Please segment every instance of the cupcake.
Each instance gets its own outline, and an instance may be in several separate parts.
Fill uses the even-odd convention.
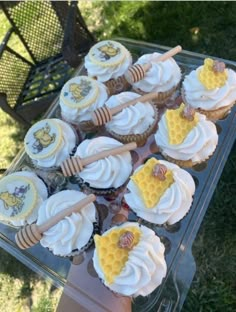
[[[96,209],[94,204],[90,203],[78,211],[73,213],[69,216],[66,217],[53,226],[48,230],[44,232],[40,242],[42,246],[49,249],[54,255],[63,256],[71,256],[79,253],[87,249],[93,242],[93,235],[97,228],[96,217]],[[49,220],[59,212],[75,204],[85,198],[87,196],[81,192],[74,190],[65,190],[55,194],[42,203],[39,210],[37,224],[39,226]]]
[[[137,223],[127,222],[119,226],[115,226],[107,231],[101,236],[95,234],[95,249],[93,257],[93,261],[94,267],[100,279],[108,288],[114,292],[122,295],[135,297],[140,296],[147,296],[159,286],[166,275],[167,267],[164,256],[164,246],[160,241],[159,237],[156,236],[154,231],[143,225]]]
[[[120,141],[124,143],[132,142],[136,142],[138,146],[143,146],[146,142],[148,137],[154,132],[155,132],[158,118],[157,108],[153,104],[149,102],[138,102],[134,105],[128,106],[118,113],[113,116],[111,121],[107,122],[105,126],[107,131],[115,138]],[[133,92],[124,92],[117,95],[112,95],[109,99],[105,104],[110,109],[128,101],[133,100],[141,96]]]
[[[6,222],[15,226],[23,226],[29,224],[31,224],[37,220],[38,212],[39,207],[43,201],[47,199],[48,195],[47,189],[45,185],[42,180],[37,177],[33,172],[23,171],[18,171],[20,172],[15,172],[4,177],[0,180],[0,220]]]
[[[110,195],[115,194],[122,190],[130,175],[132,171],[132,160],[131,155],[129,151],[120,154],[103,158],[85,166],[76,176],[78,177],[78,182],[84,191],[88,191],[97,195]],[[85,158],[89,156],[95,155],[100,152],[110,149],[118,147],[123,145],[122,143],[110,137],[101,136],[91,139],[87,139],[82,142],[77,148],[75,155],[81,158]]]
[[[77,141],[77,136],[73,128],[65,122],[55,118],[56,119],[45,119],[38,122],[33,125],[28,131],[24,139],[24,144],[25,150],[32,162],[36,167],[49,170],[50,169],[57,169],[65,159],[69,157],[73,152],[76,147]]]
[[[91,112],[96,109],[103,106],[108,97],[107,89],[105,85],[102,83],[86,76],[78,76],[73,78],[66,82],[61,91],[60,96],[59,103],[61,110],[61,115],[64,120],[70,123],[75,127],[86,132],[94,129],[93,125],[90,119]]]
[[[191,167],[207,160],[214,152],[218,143],[218,136],[215,124],[207,119],[205,115],[196,112],[192,109],[182,103],[179,108],[174,110],[168,109],[166,111],[162,116],[160,121],[158,124],[158,129],[155,135],[156,144],[159,148],[163,156],[168,160],[177,164],[182,167]]]
[[[85,67],[89,76],[96,79],[101,82],[105,83],[109,90],[111,94],[116,94],[123,91],[127,90],[130,86],[124,77],[124,74],[132,63],[132,57],[130,53],[123,45],[118,42],[110,40],[106,40],[97,43],[90,49],[88,54],[85,57]]]
[[[130,180],[127,186],[128,192],[124,196],[125,200],[128,205],[137,215],[139,217],[151,223],[161,225],[165,223],[171,225],[181,220],[188,212],[191,206],[195,190],[195,186],[193,178],[189,173],[178,166],[169,162],[162,160],[158,160],[155,158],[150,158],[146,163],[138,167],[130,178]]]
[[[151,63],[151,67],[145,74],[144,78],[132,84],[132,87],[134,91],[142,95],[147,93],[154,92],[158,93],[158,97],[154,100],[156,104],[165,103],[171,96],[180,84],[181,78],[181,72],[180,68],[174,59],[171,57],[164,61],[157,62],[155,59],[162,54],[155,52],[151,54],[146,54],[140,57],[134,65],[138,64],[143,65],[147,63]]]
[[[236,101],[236,72],[229,68],[225,68],[225,63],[208,58],[204,60],[204,65],[203,65],[192,71],[184,78],[182,92],[185,102],[192,107],[212,120],[216,120],[224,117],[230,110]]]

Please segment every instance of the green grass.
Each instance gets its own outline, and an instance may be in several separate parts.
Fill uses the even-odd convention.
[[[193,247],[193,253],[195,257],[197,265],[197,272],[193,282],[183,309],[184,312],[193,311],[202,311],[206,312],[215,311],[222,311],[233,312],[236,308],[235,280],[236,264],[236,238],[235,229],[236,211],[235,207],[236,199],[235,189],[236,183],[235,179],[236,167],[236,148],[231,153],[208,209],[205,218]]]
[[[81,1],[80,5],[90,30],[94,32],[98,39],[120,36],[149,41],[168,46],[182,45],[184,49],[234,60],[236,59],[236,17],[236,2],[162,2],[151,1],[123,2],[119,1],[113,2],[100,1],[90,2]],[[211,312],[232,312],[236,310],[236,289],[235,285],[236,259],[236,236],[234,228],[236,218],[235,201],[235,173],[236,154],[235,149],[231,154],[215,192],[193,247],[193,251],[197,265],[197,271],[195,277],[183,308],[184,312],[196,311]],[[4,312],[27,311],[48,312],[55,311],[60,295],[60,291],[54,289],[50,283],[44,281],[4,251],[0,249],[0,307]],[[1,131],[0,150],[0,168],[7,167],[21,148],[24,132],[17,123],[0,110],[0,127]],[[2,38],[8,26],[0,11],[0,39]],[[13,38],[13,44],[22,50],[15,38]]]
[[[5,312],[50,312],[55,311],[59,299],[61,294],[61,290],[55,289],[50,282],[40,279],[37,275],[15,260],[15,259],[5,252],[1,251],[0,254],[1,263],[0,276],[0,308]]]

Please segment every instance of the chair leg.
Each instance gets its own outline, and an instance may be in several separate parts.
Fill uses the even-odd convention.
[[[17,121],[22,124],[27,128],[28,128],[32,125],[27,121],[23,118],[23,117],[19,115],[8,105],[7,100],[6,94],[2,93],[0,93],[0,106],[4,112],[6,112],[8,114]]]

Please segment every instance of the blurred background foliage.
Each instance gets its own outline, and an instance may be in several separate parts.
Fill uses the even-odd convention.
[[[81,7],[88,26],[99,40],[118,36],[153,42],[159,44],[169,46],[182,45],[183,49],[233,60],[236,58],[236,18],[236,6],[234,2],[226,1],[207,1],[205,2],[193,1],[97,1],[80,1],[80,7]],[[96,18],[93,17],[96,12]]]
[[[186,50],[220,57],[236,61],[236,2],[224,1],[133,1],[79,1],[79,6],[89,28],[99,40],[117,37],[125,37],[152,42],[171,47],[180,44]],[[236,263],[236,235],[235,231],[236,209],[235,176],[236,152],[234,148],[230,155],[207,212],[193,247],[193,252],[197,265],[197,271],[183,308],[183,312],[232,312],[236,311],[236,285],[235,281]],[[0,248],[0,308],[5,312],[25,312],[29,311],[38,312],[54,312],[60,297],[61,291],[54,288],[49,282],[42,279]],[[1,133],[0,148],[0,168],[8,166],[22,146],[24,131],[19,125],[7,115],[0,111],[0,129]],[[2,12],[0,10],[0,40],[3,37],[9,26]],[[17,39],[13,37],[13,44],[19,51],[23,52]]]

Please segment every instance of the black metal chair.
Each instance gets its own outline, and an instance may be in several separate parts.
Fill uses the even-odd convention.
[[[12,27],[6,35],[0,47],[0,107],[13,118],[28,128],[32,121],[46,111],[64,84],[71,76],[74,70],[81,62],[83,57],[95,42],[95,38],[89,31],[79,10],[77,1],[52,1],[43,0],[39,1],[1,1],[0,6],[10,22]],[[13,33],[17,35],[30,57],[24,57],[14,50],[10,45],[10,39]]]

